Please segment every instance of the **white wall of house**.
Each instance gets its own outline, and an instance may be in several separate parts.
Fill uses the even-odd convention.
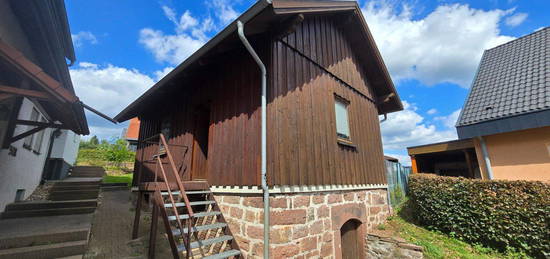
[[[3,211],[5,206],[15,200],[17,191],[21,189],[25,190],[23,198],[27,198],[33,192],[40,182],[48,150],[50,137],[53,129],[44,129],[41,141],[39,141],[39,137],[40,132],[33,134],[33,140],[30,147],[24,147],[25,138],[12,143],[11,146],[16,149],[15,156],[10,154],[10,149],[0,149],[0,211]],[[25,120],[30,120],[33,109],[35,109],[39,112],[40,116],[44,116],[38,107],[28,99],[24,98],[18,115],[18,119]],[[14,131],[14,136],[18,135],[33,127],[27,126],[17,125]]]
[[[72,131],[68,130],[62,130],[61,135],[57,138],[55,138],[52,148],[51,158],[58,158],[63,159],[66,163],[70,165],[74,165],[76,161],[79,145],[80,140],[80,136]]]

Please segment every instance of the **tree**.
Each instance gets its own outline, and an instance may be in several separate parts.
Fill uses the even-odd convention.
[[[97,146],[99,143],[99,139],[98,141],[97,135],[96,137],[95,135],[91,137],[89,141],[90,145],[95,146]]]
[[[122,139],[118,139],[112,144],[107,144],[102,142],[101,148],[104,155],[104,159],[108,161],[113,163],[115,167],[120,167],[123,162],[131,160],[134,156],[134,153],[127,148],[127,142]]]

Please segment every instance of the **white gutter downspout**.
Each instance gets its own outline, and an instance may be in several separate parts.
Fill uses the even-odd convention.
[[[486,166],[488,177],[489,180],[493,180],[493,174],[490,160],[487,149],[486,144],[482,136],[478,136],[480,137],[477,137],[480,142],[482,153]]]
[[[267,134],[267,121],[266,117],[267,115],[266,108],[267,110],[266,85],[266,78],[267,74],[265,66],[253,48],[248,41],[244,34],[244,27],[242,22],[238,19],[237,24],[239,38],[260,68],[261,72],[261,184],[263,191],[264,215],[264,219],[263,240],[264,244],[263,255],[264,258],[269,258],[269,190],[267,184],[266,172],[267,170],[267,150],[266,146]]]

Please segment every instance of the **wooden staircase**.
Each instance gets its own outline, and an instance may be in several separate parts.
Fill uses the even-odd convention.
[[[157,220],[159,216],[162,218],[174,258],[206,258],[210,259],[233,258],[241,258],[241,253],[239,247],[210,189],[209,184],[205,181],[182,181],[174,163],[173,158],[163,135],[159,133],[159,153],[152,157],[156,161],[155,174],[155,182],[147,183],[143,189],[153,191],[152,197],[153,209],[151,232],[149,248],[149,258],[154,258],[154,251],[156,236]],[[167,172],[172,173],[172,178],[167,177]],[[168,162],[163,162],[163,157],[167,158]],[[164,165],[169,165],[168,171]]]

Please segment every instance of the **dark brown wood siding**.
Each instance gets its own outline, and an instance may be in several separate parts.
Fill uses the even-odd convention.
[[[328,17],[310,17],[297,27],[295,32],[279,40],[274,40],[272,46],[271,83],[269,89],[268,120],[268,178],[270,185],[313,185],[336,184],[379,184],[386,183],[380,130],[377,110],[374,103],[372,90],[356,58],[340,28]],[[348,107],[351,139],[356,148],[343,146],[337,143],[334,104],[335,95],[345,98],[350,103]]]
[[[216,64],[206,66],[200,71],[194,71],[192,77],[184,80],[180,80],[172,87],[176,89],[170,96],[158,103],[158,107],[152,107],[141,116],[140,135],[140,141],[159,132],[162,118],[168,116],[171,122],[171,134],[169,142],[173,144],[184,145],[188,147],[188,152],[184,153],[182,148],[176,147],[171,147],[179,172],[185,180],[191,179],[192,157],[196,109],[210,109],[210,122],[208,139],[207,178],[210,185],[249,186],[255,186],[260,184],[259,178],[260,164],[260,77],[259,68],[247,52],[240,50],[235,53],[216,60]],[[144,180],[150,180],[155,164],[150,164],[145,172],[148,177]],[[145,149],[145,159],[149,159],[155,151],[152,147],[151,150]],[[140,159],[142,151],[139,147],[136,157]],[[136,165],[136,173],[139,165],[139,161]]]
[[[330,17],[307,17],[293,33],[279,40],[266,40],[269,44],[254,44],[268,68],[268,185],[382,184],[386,182],[378,114],[375,104],[373,91],[345,35]],[[140,140],[159,132],[163,117],[168,116],[172,124],[170,143],[189,146],[186,154],[180,150],[175,157],[177,166],[184,179],[190,179],[195,112],[198,107],[207,105],[210,111],[210,125],[208,142],[207,179],[211,185],[232,186],[254,186],[260,184],[260,76],[258,67],[247,52],[241,49],[231,54],[216,58],[215,65],[207,65],[199,71],[188,71],[185,79],[174,79],[172,90],[141,114]],[[355,148],[337,144],[334,106],[335,94],[349,101],[348,105],[351,140]],[[145,151],[145,158],[149,160],[155,150],[139,147],[137,158]],[[150,176],[155,164],[148,164],[145,174]]]

